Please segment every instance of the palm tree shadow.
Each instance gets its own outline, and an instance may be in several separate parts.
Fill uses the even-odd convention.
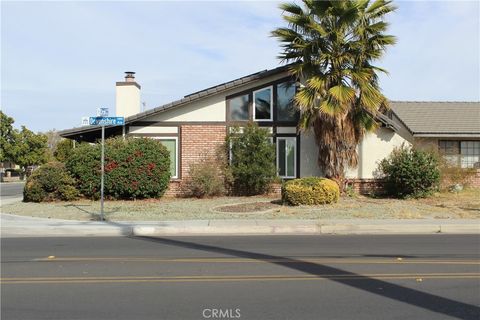
[[[330,280],[351,287],[397,301],[405,303],[431,311],[460,319],[472,320],[480,319],[480,307],[446,298],[388,282],[337,268],[325,265],[283,257],[215,246],[171,239],[140,236],[132,236],[130,238],[201,251],[218,253],[243,258],[254,259],[274,264],[320,277],[323,275],[338,276],[352,276],[356,279],[350,279],[343,277],[329,277]]]

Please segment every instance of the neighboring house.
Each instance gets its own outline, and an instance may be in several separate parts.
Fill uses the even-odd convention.
[[[213,154],[224,141],[231,127],[244,125],[249,121],[255,121],[260,126],[268,129],[276,146],[277,154],[277,166],[279,176],[286,179],[310,176],[323,176],[317,165],[318,150],[313,134],[309,132],[297,133],[298,112],[293,108],[292,101],[297,84],[289,74],[287,65],[271,70],[266,70],[190,94],[181,99],[147,111],[140,112],[140,85],[135,81],[134,73],[128,71],[124,82],[116,82],[116,116],[126,116],[124,127],[106,127],[106,136],[137,136],[148,137],[160,140],[171,153],[172,165],[172,179],[169,190],[170,195],[180,193],[180,184],[188,175],[190,165],[206,155]],[[406,105],[421,108],[425,103],[408,102],[392,102],[393,111],[386,115],[379,116],[380,128],[374,133],[369,133],[359,145],[359,167],[347,171],[347,177],[361,189],[369,188],[373,180],[378,162],[389,155],[394,148],[406,143],[413,143],[417,138],[417,128],[432,123],[429,119],[419,120],[419,124],[404,115],[412,112],[402,106]],[[475,140],[473,149],[479,162],[478,143],[480,143],[479,117],[477,117],[477,126],[470,124],[480,112],[480,103],[467,103],[472,109],[468,127],[465,122],[444,125],[436,131],[448,134],[458,132],[470,132],[469,140]],[[60,131],[60,136],[78,141],[94,141],[100,138],[100,128],[92,125]],[[457,115],[463,114],[463,103],[438,103],[445,108],[432,112],[431,118],[449,108],[460,108],[453,112]],[[439,135],[431,138],[435,139],[443,136]],[[436,102],[428,105],[435,106]]]

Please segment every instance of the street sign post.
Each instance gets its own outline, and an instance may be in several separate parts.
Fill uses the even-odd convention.
[[[108,117],[108,108],[97,108],[97,117],[89,117],[89,124],[94,125],[101,126],[101,178],[101,202],[100,207],[101,221],[105,220],[104,215],[104,175],[105,141],[105,126],[109,126],[124,125],[124,117]]]

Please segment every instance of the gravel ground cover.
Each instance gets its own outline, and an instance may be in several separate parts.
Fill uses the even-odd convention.
[[[366,197],[362,196],[350,197],[342,197],[338,203],[330,205],[314,206],[302,206],[294,207],[281,205],[279,198],[265,197],[222,197],[207,199],[166,198],[155,200],[129,201],[105,201],[106,218],[113,221],[138,220],[152,221],[157,220],[233,219],[349,219],[353,218],[376,219],[469,219],[480,218],[480,189],[467,189],[458,194],[448,193],[440,193],[426,199],[414,199],[404,200]],[[27,216],[50,218],[78,220],[97,220],[100,206],[98,201],[80,200],[71,202],[35,203],[25,203],[21,202],[1,206],[1,212]]]

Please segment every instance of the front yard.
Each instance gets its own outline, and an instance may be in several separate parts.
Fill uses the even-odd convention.
[[[317,206],[304,206],[294,207],[281,205],[278,198],[260,197],[223,197],[208,199],[199,199],[165,198],[158,200],[126,201],[105,201],[105,208],[106,217],[112,221],[139,220],[184,220],[207,219],[347,219],[354,218],[377,219],[473,219],[480,218],[480,189],[468,189],[458,194],[448,193],[440,193],[426,199],[410,200],[385,199],[360,196],[354,197],[342,197],[337,204]],[[78,220],[97,220],[100,206],[98,201],[81,200],[70,202],[36,203],[18,203],[2,206],[2,213],[8,213],[26,216]]]

